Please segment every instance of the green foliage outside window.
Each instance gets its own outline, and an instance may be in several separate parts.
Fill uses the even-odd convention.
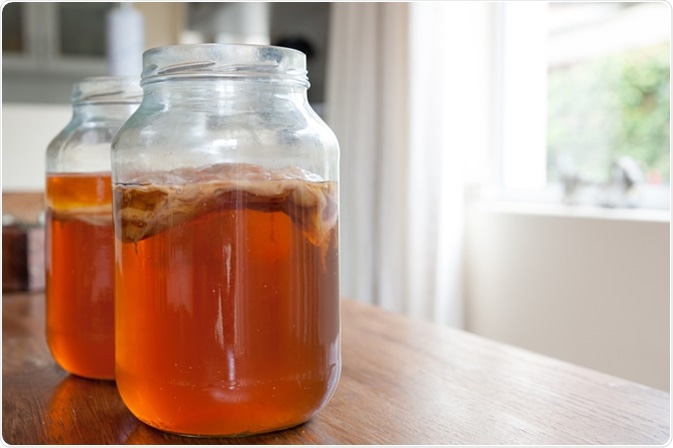
[[[644,49],[633,50],[550,70],[548,92],[548,172],[550,180],[559,181],[559,168],[571,166],[577,175],[588,181],[603,182],[609,177],[610,163],[620,156],[629,156],[641,164],[647,181],[651,183],[670,183],[670,69],[669,44]]]

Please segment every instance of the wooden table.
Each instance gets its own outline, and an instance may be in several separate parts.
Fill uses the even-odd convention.
[[[257,444],[624,444],[663,444],[670,435],[670,398],[668,393],[495,342],[461,331],[417,321],[350,300],[344,300],[342,308],[343,362],[342,376],[337,392],[324,410],[307,423],[293,429],[247,438],[228,439],[188,438],[162,433],[136,420],[124,406],[113,382],[87,380],[68,375],[55,364],[48,351],[44,337],[44,294],[3,295],[3,378],[2,435],[5,442],[11,444]]]

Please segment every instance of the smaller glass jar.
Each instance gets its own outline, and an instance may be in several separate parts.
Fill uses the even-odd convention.
[[[110,144],[117,131],[138,106],[143,97],[138,78],[116,77],[92,77],[81,80],[73,86],[72,102],[73,114],[70,122],[48,145],[46,159],[46,205],[45,252],[46,286],[46,337],[52,356],[63,369],[78,376],[96,379],[114,379],[114,297],[113,293],[114,273],[113,262],[114,254],[112,218]]]

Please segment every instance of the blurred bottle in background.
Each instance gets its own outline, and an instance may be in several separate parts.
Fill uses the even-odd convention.
[[[108,74],[114,76],[140,76],[142,69],[142,53],[144,49],[144,19],[142,14],[132,6],[131,2],[121,2],[120,6],[109,11],[106,19],[107,33],[107,50]]]

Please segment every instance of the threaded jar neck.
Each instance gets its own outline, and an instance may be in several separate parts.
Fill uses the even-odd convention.
[[[87,105],[138,104],[142,101],[143,92],[139,82],[139,78],[134,77],[100,76],[98,77],[87,77],[74,84],[71,97],[71,101],[74,106]]]
[[[172,79],[217,78],[256,80],[271,82],[288,82],[307,88],[309,86],[306,67],[306,56],[300,51],[282,47],[240,44],[185,44],[153,48],[143,53],[143,68],[141,85]]]

